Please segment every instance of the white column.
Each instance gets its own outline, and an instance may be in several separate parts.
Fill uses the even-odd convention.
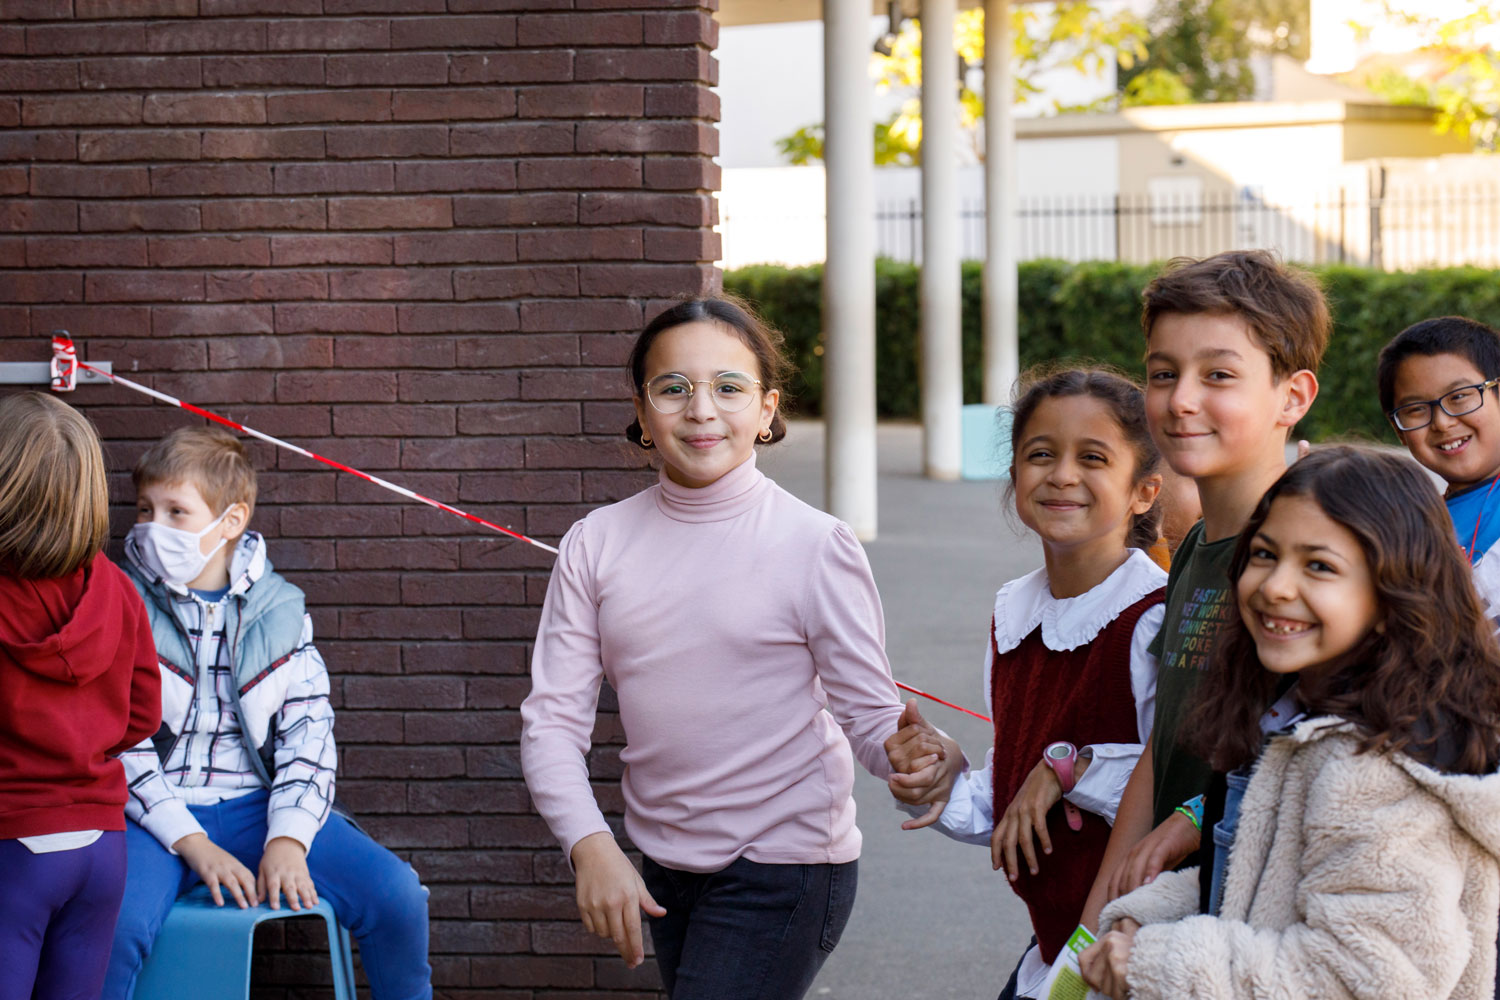
[[[985,107],[985,149],[986,259],[983,270],[983,399],[993,407],[1007,403],[1019,372],[1017,267],[1019,235],[1016,225],[1017,191],[1017,155],[1013,109],[1014,89],[1012,71],[1011,0],[985,0],[985,42],[984,65]]]
[[[961,413],[962,399],[960,234],[957,165],[958,140],[958,61],[955,45],[956,0],[923,0],[920,7],[922,74],[922,180],[923,228],[921,280],[921,398],[924,473],[932,479],[958,479],[961,472]]]
[[[877,489],[875,376],[875,254],[872,84],[870,78],[869,0],[824,0],[824,71],[827,250],[823,291],[823,327],[825,335],[823,406],[826,424],[825,494],[828,511],[850,525],[859,539],[873,540],[877,527]]]

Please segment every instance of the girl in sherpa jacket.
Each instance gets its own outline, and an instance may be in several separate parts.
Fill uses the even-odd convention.
[[[1241,805],[1218,916],[1199,915],[1199,869],[1170,872],[1109,905],[1101,916],[1102,940],[1080,957],[1085,978],[1112,997],[1154,998],[1489,998],[1494,995],[1497,914],[1500,910],[1500,751],[1500,655],[1439,498],[1421,472],[1405,459],[1342,446],[1320,451],[1294,465],[1264,496],[1241,536],[1232,567],[1241,619],[1227,630],[1184,736],[1223,772],[1255,762]],[[1288,682],[1303,713],[1263,742],[1261,711]]]

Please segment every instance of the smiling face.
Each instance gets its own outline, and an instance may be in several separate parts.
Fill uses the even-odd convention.
[[[1018,516],[1053,551],[1096,545],[1102,548],[1123,549],[1133,516],[1148,511],[1160,488],[1160,476],[1137,477],[1138,457],[1107,403],[1088,395],[1050,397],[1039,402],[1020,434],[1014,458],[1013,478]]]
[[[1397,433],[1415,460],[1444,479],[1454,489],[1463,489],[1485,481],[1500,473],[1500,401],[1492,388],[1484,393],[1482,405],[1472,412],[1456,417],[1450,416],[1439,407],[1432,407],[1432,421],[1425,427]],[[1399,363],[1394,380],[1394,407],[1439,398],[1459,387],[1482,383],[1486,380],[1470,360],[1457,354],[1443,353],[1434,355],[1411,355]]]
[[[634,400],[639,423],[662,457],[668,477],[678,484],[695,489],[708,486],[751,457],[758,434],[771,426],[779,396],[778,391],[752,387],[753,398],[741,411],[727,412],[714,402],[709,383],[724,372],[741,372],[758,379],[763,377],[754,351],[734,333],[714,323],[690,322],[662,331],[652,342],[645,361],[645,382],[667,373],[682,374],[695,385],[685,408],[676,413],[662,413],[641,395]]]
[[[1236,585],[1241,617],[1252,638],[1264,669],[1280,674],[1295,673],[1327,664],[1353,649],[1377,625],[1379,610],[1374,584],[1361,544],[1350,530],[1327,515],[1312,497],[1294,495],[1277,497],[1251,543],[1250,557]]]
[[[1312,403],[1303,382],[1316,394],[1316,379],[1305,371],[1278,382],[1273,376],[1270,358],[1242,318],[1234,315],[1166,313],[1155,322],[1150,335],[1147,368],[1146,411],[1152,435],[1164,458],[1176,473],[1196,479],[1235,475],[1246,470],[1278,465],[1287,432]]]

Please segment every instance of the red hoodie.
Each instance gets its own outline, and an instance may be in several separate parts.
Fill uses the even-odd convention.
[[[125,574],[101,553],[83,568],[62,579],[22,580],[0,574],[0,839],[82,830],[123,831],[127,792],[123,768],[115,755],[157,733],[161,715],[160,677],[146,608]]]

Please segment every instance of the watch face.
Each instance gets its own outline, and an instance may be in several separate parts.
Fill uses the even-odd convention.
[[[1046,755],[1054,759],[1060,760],[1064,760],[1071,756],[1071,747],[1065,743],[1055,743],[1048,746],[1045,751]]]

